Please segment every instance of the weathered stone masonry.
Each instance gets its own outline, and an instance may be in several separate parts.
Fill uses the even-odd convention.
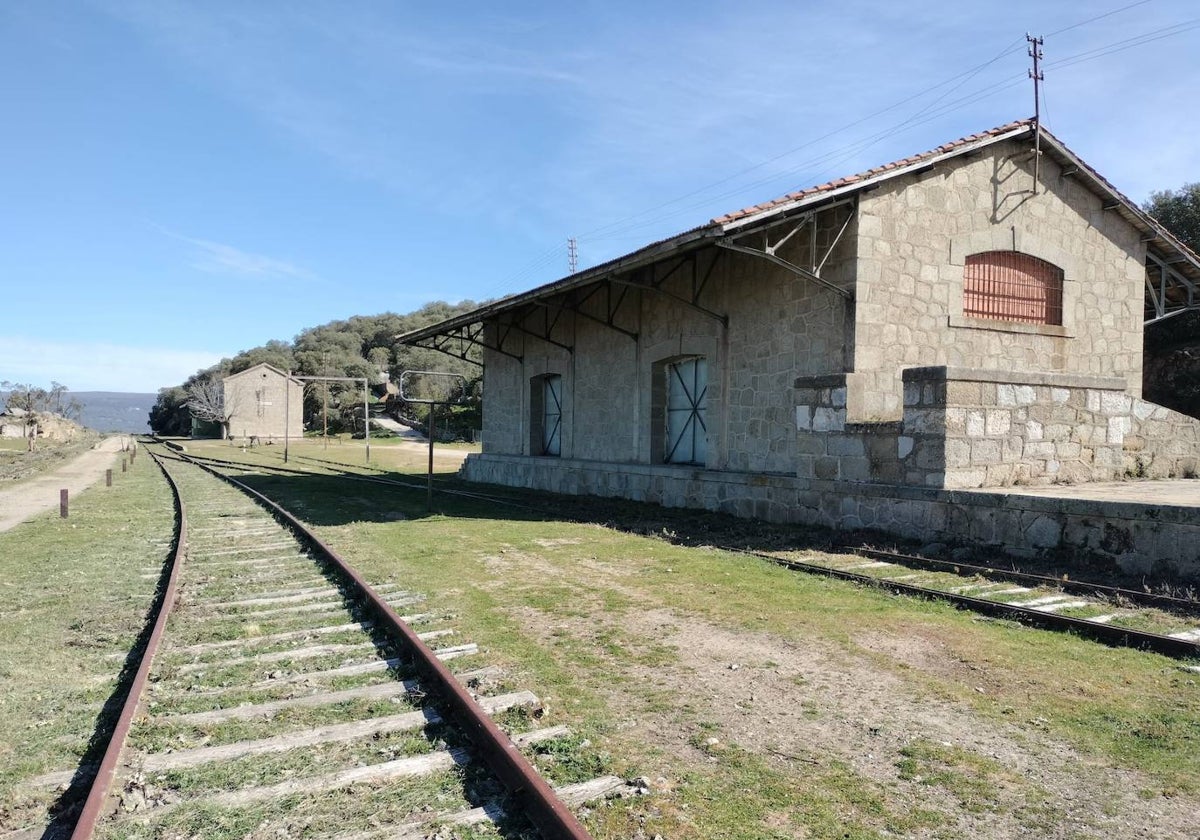
[[[486,368],[484,454],[468,457],[462,474],[473,480],[696,507],[782,522],[873,528],[916,539],[977,542],[1021,553],[1067,548],[1092,553],[1122,567],[1200,580],[1200,543],[1190,518],[1127,506],[1019,496],[988,491],[1013,486],[1194,475],[1200,462],[1200,422],[1140,400],[1143,287],[1151,248],[1200,279],[1200,262],[1047,133],[1036,191],[1028,123],[1019,123],[718,220],[593,270],[480,310]],[[1051,265],[1061,278],[1062,322],[1018,323],[963,315],[964,268],[972,254],[1013,253]],[[675,359],[704,358],[708,376],[704,464],[663,464],[662,370]],[[548,374],[562,377],[561,454],[546,457],[537,450],[534,391]],[[416,342],[438,331],[430,328],[410,334]]]

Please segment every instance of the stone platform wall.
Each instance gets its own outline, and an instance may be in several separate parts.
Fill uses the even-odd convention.
[[[775,522],[880,531],[904,539],[990,547],[999,552],[1028,557],[1052,554],[1077,568],[1086,567],[1093,573],[1119,572],[1188,583],[1200,583],[1200,521],[1195,508],[1111,502],[1092,499],[1027,496],[1014,493],[899,486],[865,482],[830,481],[662,466],[618,464],[568,459],[472,454],[465,461],[460,474],[467,480],[572,494],[625,498],[676,507],[700,508]]]
[[[958,368],[930,367],[904,370],[904,414],[899,422],[847,423],[847,375],[803,377],[794,382],[797,435],[797,477],[808,480],[869,482],[914,487],[977,488],[1119,480],[1123,478],[1195,477],[1200,469],[1200,421],[1126,394],[1123,379],[1061,374],[1016,373]]]
[[[1124,393],[1124,379],[1068,375],[930,367],[904,370],[904,434],[913,437],[918,447],[933,447],[942,439],[945,474],[927,473],[925,483],[950,488],[976,488],[1120,480],[1125,477],[1194,477],[1200,457],[1200,422]]]

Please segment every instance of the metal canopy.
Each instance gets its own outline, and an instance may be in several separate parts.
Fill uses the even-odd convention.
[[[413,346],[434,350],[481,367],[483,363],[469,356],[469,348],[474,346],[494,351],[523,362],[523,357],[504,350],[494,343],[489,343],[486,339],[486,334],[483,322],[475,322],[450,327],[440,332],[435,332],[409,343]]]
[[[617,317],[629,289],[663,295],[727,325],[727,316],[701,305],[700,298],[716,258],[703,273],[698,271],[699,253],[712,245],[764,259],[812,282],[818,282],[849,298],[854,294],[821,278],[825,258],[808,267],[792,264],[774,253],[781,244],[802,231],[818,211],[855,200],[862,193],[897,178],[921,172],[955,158],[979,154],[997,143],[1034,139],[1033,121],[1022,120],[854,175],[721,217],[701,226],[654,243],[606,263],[480,307],[468,313],[395,337],[402,343],[436,349],[462,359],[471,345],[488,348],[520,360],[521,356],[502,350],[484,334],[481,324],[487,322],[506,332],[538,330],[525,320],[532,310],[568,311],[637,340],[637,331],[619,325]],[[1104,209],[1118,214],[1140,233],[1147,246],[1146,323],[1200,307],[1200,258],[1050,133],[1041,127],[1042,154],[1062,168],[1060,177],[1073,179],[1099,198]],[[661,286],[669,276],[688,264],[693,265],[691,290],[682,295]],[[782,225],[791,225],[786,234],[772,243],[768,231]],[[655,267],[677,258],[677,262],[660,281]],[[855,213],[851,213],[837,238],[841,239]],[[547,335],[542,318],[542,337]],[[597,305],[601,295],[606,305]]]
[[[1166,260],[1149,251],[1146,258],[1146,271],[1145,324],[1151,324],[1200,307],[1200,302],[1196,293],[1196,284],[1177,270]]]
[[[853,298],[852,292],[822,278],[820,272],[837,246],[855,215],[856,199],[847,199],[819,207],[789,218],[780,220],[753,231],[745,231],[717,240],[716,245],[722,248],[761,258],[803,278],[819,284],[849,300]],[[845,204],[852,205],[836,236],[818,262],[816,256],[817,217],[822,212]],[[812,260],[812,268],[808,269],[790,262],[778,256],[777,251],[797,234],[807,228],[810,233],[810,256]],[[762,237],[762,247],[758,248],[737,242],[740,238],[748,238],[751,234]],[[784,224],[790,224],[790,230],[771,243],[771,230]]]
[[[700,305],[699,300],[720,257],[720,253],[715,253],[701,276],[699,264],[700,260],[698,252],[692,252],[680,258],[661,278],[656,278],[653,268],[645,268],[631,273],[628,277],[622,278],[615,277],[608,279],[609,283],[659,294],[719,322],[724,326],[728,327],[728,316]],[[689,287],[686,296],[675,293],[664,288],[667,281],[684,267],[688,268]]]

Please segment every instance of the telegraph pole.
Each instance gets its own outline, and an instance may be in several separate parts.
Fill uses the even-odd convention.
[[[573,274],[577,272],[578,259],[577,242],[576,238],[570,237],[568,240],[568,251],[569,273]]]
[[[1029,45],[1028,54],[1032,60],[1032,68],[1029,72],[1029,78],[1033,79],[1035,140],[1034,155],[1034,171],[1033,194],[1037,195],[1040,173],[1040,158],[1041,154],[1040,145],[1041,136],[1040,113],[1040,82],[1044,80],[1044,76],[1040,68],[1040,62],[1043,56],[1042,52],[1043,38],[1040,36],[1036,38],[1027,33],[1026,38]]]

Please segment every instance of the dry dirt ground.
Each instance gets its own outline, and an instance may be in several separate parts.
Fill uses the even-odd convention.
[[[102,478],[106,469],[114,465],[123,446],[128,444],[129,437],[115,436],[103,439],[95,447],[55,470],[23,481],[16,486],[0,490],[0,531],[9,530],[29,518],[58,506],[60,489],[67,488],[70,497],[82,492]]]
[[[618,621],[624,634],[672,649],[673,655],[637,669],[635,681],[676,698],[670,709],[649,708],[618,681],[596,685],[625,727],[617,737],[654,746],[663,753],[662,763],[646,773],[651,790],[670,792],[684,767],[700,762],[720,762],[723,749],[740,749],[765,758],[786,773],[804,775],[841,766],[875,783],[893,813],[917,808],[939,812],[950,823],[902,836],[973,838],[1158,838],[1192,840],[1200,838],[1200,803],[1190,796],[1140,798],[1147,785],[1138,773],[1106,767],[1038,730],[1037,723],[992,721],[957,703],[933,697],[895,674],[894,668],[938,675],[986,693],[998,685],[985,665],[965,662],[947,652],[935,637],[852,634],[850,647],[719,626],[700,617],[652,604],[643,592],[625,587],[623,594],[644,605],[614,619],[601,603],[576,602],[573,617],[525,607],[517,617],[526,631],[547,643],[564,634],[586,639]],[[963,791],[899,772],[903,751],[915,744],[933,744],[987,765],[982,806],[963,801]],[[531,573],[568,582],[564,568],[526,552],[511,550],[486,558],[493,581]],[[579,560],[569,578],[615,585],[613,570],[601,561]],[[695,709],[704,725],[699,735],[695,717],[680,716],[680,707]],[[787,832],[787,814],[780,814],[780,829]]]

